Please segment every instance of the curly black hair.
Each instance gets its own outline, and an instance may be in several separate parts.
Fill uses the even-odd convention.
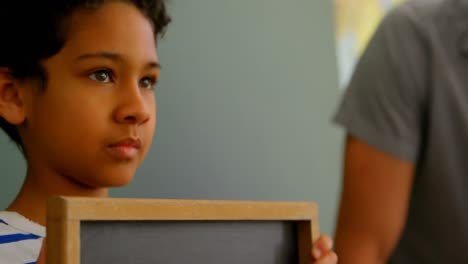
[[[45,86],[47,76],[40,62],[56,54],[63,48],[67,35],[67,20],[73,12],[80,8],[96,9],[107,2],[116,0],[35,0],[27,2],[11,0],[1,0],[0,5],[0,67],[7,67],[12,73],[13,77],[20,80],[27,79],[38,79]],[[163,34],[167,25],[171,20],[167,12],[165,0],[119,0],[135,5],[149,20],[153,26],[155,39]],[[16,126],[12,125],[0,117],[0,126],[10,138],[20,149],[24,154],[24,147]]]

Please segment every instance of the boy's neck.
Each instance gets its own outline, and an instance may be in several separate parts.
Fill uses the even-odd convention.
[[[17,212],[30,220],[44,226],[46,225],[46,209],[47,199],[52,196],[69,196],[92,197],[108,197],[108,188],[86,188],[64,177],[57,175],[38,175],[29,169],[23,185],[19,193],[7,210]]]

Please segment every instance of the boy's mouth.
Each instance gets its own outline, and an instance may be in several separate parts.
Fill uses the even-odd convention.
[[[133,158],[137,155],[139,150],[141,147],[141,140],[137,138],[125,138],[109,145],[108,144],[108,148],[110,152],[113,157],[119,160],[128,160]]]

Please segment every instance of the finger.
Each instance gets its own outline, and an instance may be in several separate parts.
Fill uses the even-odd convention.
[[[331,238],[330,237],[326,235],[322,235],[315,244],[312,250],[312,251],[311,255],[313,259],[320,259],[322,255],[326,254],[331,250],[333,246],[333,242]]]
[[[322,251],[317,247],[314,247],[312,250],[312,251],[311,255],[313,260],[315,260],[320,259],[322,255]]]
[[[311,263],[313,264],[337,264],[338,260],[338,257],[336,253],[331,251],[332,252],[330,252],[314,262]]]
[[[333,246],[333,241],[330,236],[324,235],[319,239],[320,241],[320,243],[317,243],[317,247],[324,253],[326,253],[332,250]]]

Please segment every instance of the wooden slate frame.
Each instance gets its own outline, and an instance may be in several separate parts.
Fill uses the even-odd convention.
[[[247,221],[291,221],[297,223],[298,236],[298,251],[300,264],[310,263],[310,253],[313,243],[320,237],[318,217],[318,209],[316,203],[310,202],[276,202],[242,201],[187,200],[144,199],[110,198],[53,197],[48,201],[47,210],[47,220],[46,255],[48,264],[80,264],[80,227],[81,221],[182,221],[208,221],[212,220]]]

